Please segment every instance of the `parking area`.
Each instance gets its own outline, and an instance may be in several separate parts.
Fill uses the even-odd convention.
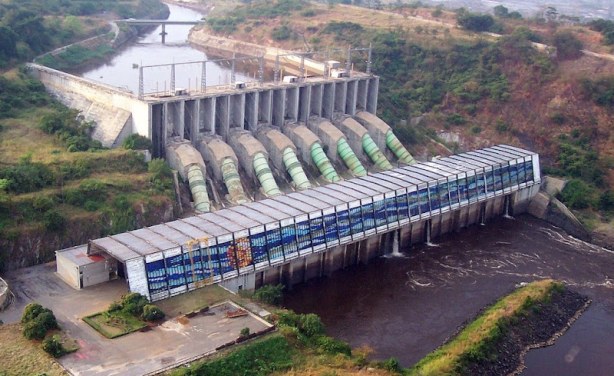
[[[63,330],[79,343],[80,349],[75,353],[62,357],[59,362],[73,375],[141,375],[158,370],[212,351],[216,348],[237,338],[242,328],[249,328],[252,333],[266,329],[271,325],[253,314],[234,318],[227,318],[224,312],[238,308],[232,303],[228,302],[214,306],[207,312],[188,318],[183,316],[172,318],[146,332],[138,332],[114,339],[107,339],[80,319],[84,316],[105,310],[111,302],[117,300],[128,291],[124,280],[118,280],[81,290],[72,289],[55,274],[55,263],[50,263],[20,270],[7,274],[6,278],[16,296],[13,304],[0,314],[0,319],[7,323],[18,321],[26,304],[35,301],[53,310]]]

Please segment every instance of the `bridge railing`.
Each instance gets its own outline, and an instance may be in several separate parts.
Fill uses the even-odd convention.
[[[141,99],[147,96],[170,96],[194,93],[205,93],[209,90],[218,90],[242,88],[249,86],[256,86],[264,84],[264,57],[243,56],[226,59],[209,60],[141,66],[139,68],[139,91],[138,95]],[[237,72],[237,66],[248,66],[255,65],[256,70],[251,77],[243,72]],[[146,82],[146,75],[150,71],[155,78],[155,87],[146,87],[153,84],[150,80]],[[223,82],[220,67],[226,67],[227,71]],[[216,73],[218,77],[218,84],[211,84],[215,79]],[[162,85],[160,85],[160,78],[163,78]],[[177,74],[179,70],[179,81]],[[212,70],[212,66],[217,67]]]

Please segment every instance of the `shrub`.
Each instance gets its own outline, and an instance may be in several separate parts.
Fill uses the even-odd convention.
[[[401,371],[401,366],[399,362],[396,358],[392,357],[382,362],[382,368],[383,368],[388,371],[393,372],[400,373]]]
[[[150,139],[144,136],[137,134],[132,134],[123,141],[122,145],[125,149],[138,150],[147,150],[152,151],[152,143]]]
[[[284,287],[281,283],[277,285],[266,285],[258,289],[253,295],[254,299],[267,304],[276,305],[280,304],[283,296],[283,291]]]
[[[504,133],[508,131],[510,127],[509,124],[501,119],[498,119],[496,123],[496,129],[498,133]]]
[[[567,183],[565,187],[561,193],[561,198],[564,203],[570,207],[574,209],[583,209],[587,208],[592,205],[593,201],[594,191],[590,186],[583,181],[579,179],[573,179]]]
[[[143,310],[146,305],[148,305],[148,301],[146,297],[138,293],[128,293],[122,297],[121,305],[124,312],[129,313],[135,316],[140,316],[143,314]]]
[[[58,211],[54,210],[48,210],[44,215],[43,220],[45,227],[48,231],[60,231],[64,229],[65,224],[66,220]]]
[[[47,331],[44,326],[40,323],[36,321],[30,321],[23,325],[23,334],[25,338],[29,340],[35,339],[42,340],[45,336]]]
[[[300,315],[300,323],[299,330],[308,337],[313,337],[317,335],[320,335],[324,333],[324,326],[321,321],[320,317],[315,314],[311,313],[312,314],[306,314]]]
[[[143,308],[142,318],[147,321],[152,321],[161,320],[165,315],[161,309],[155,305],[151,304],[146,304]]]
[[[343,354],[349,356],[353,353],[351,351],[351,347],[346,343],[340,340],[326,336],[321,336],[316,339],[316,344],[321,351],[331,354]]]
[[[316,15],[316,14],[315,10],[311,9],[308,9],[303,11],[299,14],[303,17],[312,17]]]
[[[122,306],[120,303],[116,302],[112,302],[109,306],[107,310],[107,312],[116,312],[122,310]]]
[[[45,309],[45,311],[38,315],[36,319],[34,321],[41,325],[45,330],[46,331],[59,328],[56,318],[51,310],[47,309]]]
[[[454,125],[462,125],[466,123],[466,119],[461,115],[457,113],[454,113],[447,115],[445,121],[447,124]]]
[[[60,340],[59,336],[55,335],[47,338],[43,341],[42,346],[43,350],[54,357],[58,358],[65,354],[66,352]]]
[[[240,337],[244,338],[249,336],[250,334],[250,329],[247,327],[245,327],[241,329],[240,333]]]
[[[43,339],[45,336],[48,330],[57,329],[59,328],[57,321],[53,313],[50,309],[42,307],[39,303],[29,303],[24,309],[21,320],[24,325],[23,328],[23,334],[26,339]]]
[[[154,189],[158,191],[163,191],[172,187],[172,171],[164,159],[152,159],[148,164],[148,172],[151,174],[150,181]]]
[[[472,31],[480,32],[489,31],[493,31],[493,27],[495,26],[495,22],[492,16],[488,15],[484,15],[467,12],[461,12],[457,17],[457,21],[460,26],[465,29]]]
[[[557,54],[558,58],[563,59],[572,59],[580,57],[582,54],[581,49],[582,51],[583,46],[582,42],[569,31],[565,31],[554,34],[553,43],[557,50]]]
[[[278,41],[286,40],[290,39],[293,33],[291,29],[286,25],[282,25],[281,27],[274,27],[271,33],[271,37],[275,40]]]
[[[28,303],[24,309],[21,319],[21,323],[25,324],[26,323],[34,320],[40,313],[44,312],[45,309],[38,303]]]
[[[26,193],[39,190],[53,183],[55,180],[53,173],[46,165],[39,163],[33,163],[30,156],[26,156],[21,160],[19,164],[1,169],[0,172],[0,178],[8,180],[7,191],[15,193]]]
[[[50,198],[46,196],[38,196],[34,198],[32,205],[34,209],[40,212],[44,212],[52,208],[54,204],[53,199]]]
[[[599,208],[604,211],[610,211],[614,209],[614,191],[610,190],[606,190],[600,195],[599,204]]]

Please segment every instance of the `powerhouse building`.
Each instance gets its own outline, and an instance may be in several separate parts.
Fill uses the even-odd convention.
[[[250,275],[302,258],[403,228],[409,224],[432,219],[477,203],[506,197],[508,204],[513,193],[524,193],[525,199],[535,194],[540,182],[539,156],[535,153],[508,145],[499,145],[391,170],[246,204],[90,241],[87,245],[57,252],[58,272],[77,289],[93,283],[87,281],[113,278],[119,275],[127,280],[130,290],[145,295],[151,300],[159,300],[209,284],[224,282]],[[100,274],[101,278],[89,275],[88,270]],[[238,289],[251,286],[235,285]],[[77,270],[71,265],[77,262]]]

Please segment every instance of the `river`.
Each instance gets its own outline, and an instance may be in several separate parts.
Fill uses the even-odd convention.
[[[512,220],[502,218],[494,220],[485,226],[477,226],[437,239],[435,247],[419,246],[405,252],[403,257],[386,257],[378,259],[368,265],[337,272],[328,278],[316,280],[296,287],[286,295],[285,306],[301,313],[313,312],[321,316],[329,335],[343,339],[355,347],[367,345],[375,351],[373,358],[397,357],[403,366],[409,367],[441,344],[467,321],[475,317],[482,308],[514,289],[517,284],[543,278],[554,278],[565,282],[578,292],[588,295],[594,301],[589,308],[553,346],[527,353],[525,375],[611,375],[614,364],[614,253],[593,245],[576,240],[557,229],[526,214]]]
[[[206,53],[187,42],[189,31],[192,26],[188,25],[166,25],[166,44],[161,43],[161,26],[139,37],[134,41],[122,47],[112,59],[99,66],[82,73],[83,77],[138,93],[139,87],[139,71],[138,66],[146,66],[177,63],[194,62],[208,60]],[[149,92],[170,90],[170,66],[144,69],[144,92]],[[202,64],[183,64],[176,67],[175,88],[199,88],[202,75]],[[224,66],[213,64],[207,64],[207,85],[229,84],[231,77],[229,63]],[[170,14],[168,20],[194,21],[202,19],[204,15],[194,10],[168,3]],[[235,79],[243,81],[250,80],[246,75],[237,73]]]

